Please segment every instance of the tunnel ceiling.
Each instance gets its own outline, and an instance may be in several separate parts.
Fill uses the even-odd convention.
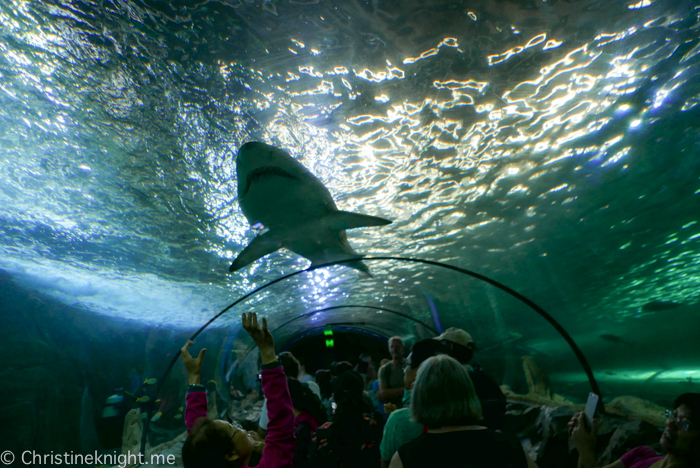
[[[699,195],[700,8],[688,0],[404,2],[324,1],[103,1],[13,0],[0,3],[0,267],[29,287],[95,312],[153,323],[198,327],[233,301],[276,278],[308,266],[306,259],[282,249],[231,275],[227,266],[256,235],[238,206],[235,156],[244,141],[263,141],[286,149],[327,186],[340,209],[391,219],[392,225],[348,230],[349,243],[362,255],[416,257],[460,266],[494,278],[535,301],[585,341],[605,329],[620,335],[641,320],[670,314],[696,324],[700,267]],[[454,325],[478,331],[484,349],[530,336],[557,338],[551,329],[522,304],[480,282],[436,267],[387,260],[368,262],[373,278],[341,266],[313,271],[276,284],[221,317],[216,325],[234,325],[243,310],[257,310],[279,324],[310,311],[347,304],[384,307],[410,315],[414,321],[371,309],[345,309],[305,316],[280,332],[286,340],[305,328],[336,322],[370,323],[378,333],[430,336],[429,327]]]

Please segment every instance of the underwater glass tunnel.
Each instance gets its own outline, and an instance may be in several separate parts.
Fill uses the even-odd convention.
[[[208,348],[203,378],[220,411],[235,403],[252,425],[260,414],[240,398],[258,387],[259,354],[240,323],[243,311],[267,317],[278,351],[291,350],[310,372],[368,353],[376,363],[389,356],[386,340],[398,334],[409,345],[455,326],[470,332],[477,346],[475,359],[514,399],[531,391],[523,363],[536,362],[556,401],[582,405],[593,387],[607,404],[624,395],[666,408],[681,393],[700,390],[700,4],[683,0],[480,0],[476,1],[244,0],[11,0],[0,2],[0,273],[2,433],[0,451],[102,453],[127,448],[140,451],[170,444],[185,432],[183,412],[187,375],[177,356],[182,345],[195,335],[194,349]]]

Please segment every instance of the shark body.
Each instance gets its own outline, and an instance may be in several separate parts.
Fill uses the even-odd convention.
[[[230,272],[236,271],[261,258],[283,247],[310,260],[313,266],[335,261],[357,258],[358,260],[345,265],[369,274],[369,270],[348,243],[345,230],[365,226],[383,226],[392,222],[382,218],[338,210],[327,188],[308,170],[285,151],[263,143],[251,142],[240,147],[237,159],[238,200],[242,211],[252,226],[263,226],[267,230],[257,236],[237,257],[229,268]]]

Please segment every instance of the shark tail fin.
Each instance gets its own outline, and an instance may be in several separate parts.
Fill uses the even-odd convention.
[[[383,226],[391,223],[393,221],[378,217],[344,211],[334,211],[324,218],[323,222],[327,228],[335,230],[342,230],[368,226]]]
[[[282,242],[269,231],[261,235],[256,236],[253,240],[236,258],[230,267],[228,272],[234,272],[248,265],[256,260],[276,251],[282,247]]]

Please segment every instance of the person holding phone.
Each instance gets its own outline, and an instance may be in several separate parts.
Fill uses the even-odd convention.
[[[268,427],[269,432],[263,443],[256,440],[254,434],[224,420],[215,420],[207,418],[207,397],[206,390],[200,383],[201,368],[206,349],[202,349],[196,359],[189,354],[189,347],[193,344],[190,340],[182,347],[181,354],[188,373],[189,387],[186,401],[185,420],[188,430],[188,436],[182,450],[183,465],[187,468],[246,468],[254,452],[262,452],[262,459],[257,466],[261,468],[283,468],[291,466],[295,448],[294,425],[294,412],[285,374],[281,364],[275,354],[273,337],[268,329],[266,319],[262,318],[262,328],[258,325],[257,314],[242,315],[243,326],[259,348],[263,364],[261,374],[263,393],[267,397],[270,420]]]
[[[618,460],[601,468],[700,468],[700,393],[685,393],[676,399],[673,411],[667,410],[667,418],[664,431],[660,440],[660,445],[666,451],[665,455],[657,453],[653,448],[644,446],[635,448],[625,454]],[[590,431],[586,426],[584,413],[580,412],[573,416],[569,424],[569,436],[572,443],[579,453],[578,468],[598,468],[595,452],[597,425],[595,418],[591,423]]]

